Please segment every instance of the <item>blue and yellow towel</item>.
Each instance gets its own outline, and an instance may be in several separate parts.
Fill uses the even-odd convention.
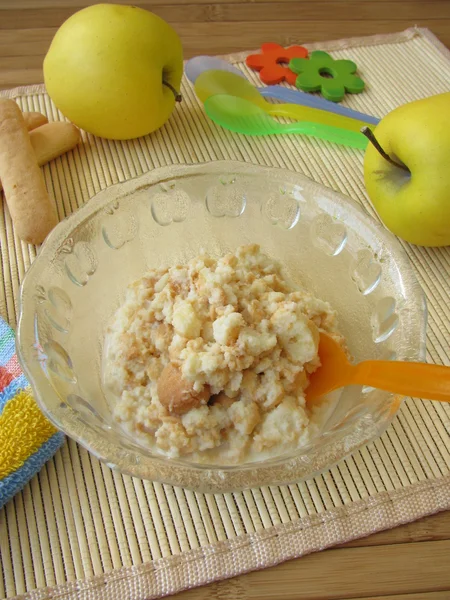
[[[15,351],[15,336],[13,331],[0,317],[0,508],[34,476],[62,444],[64,437],[44,416],[38,407],[32,395],[27,381],[20,368]]]

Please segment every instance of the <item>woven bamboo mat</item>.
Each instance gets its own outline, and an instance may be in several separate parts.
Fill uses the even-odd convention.
[[[376,531],[389,528],[450,507],[450,405],[408,399],[394,423],[381,438],[317,478],[295,485],[247,490],[242,493],[204,495],[124,476],[110,470],[70,439],[32,482],[0,511],[0,598],[16,596],[36,600],[149,599],[270,565]],[[84,135],[82,146],[44,168],[47,185],[57,204],[60,217],[70,213],[104,187],[163,165],[232,159],[293,169],[359,200],[370,213],[375,214],[364,193],[362,174],[363,153],[296,136],[251,139],[228,133],[212,124],[204,115],[189,83],[184,81],[184,101],[162,131],[135,141],[114,143]],[[354,59],[368,87],[364,94],[344,99],[347,106],[381,116],[402,103],[450,89],[450,55],[427,30],[412,29],[398,34],[320,44],[315,47],[326,48],[336,57]],[[405,245],[427,297],[429,310],[428,361],[450,365],[449,289],[450,275],[450,248],[424,249]],[[1,275],[0,313],[15,326],[19,285],[35,254],[34,249],[18,241],[4,204],[0,213]],[[5,93],[14,96],[23,109],[44,111],[52,119],[61,119],[40,85]],[[257,84],[257,78],[242,64],[243,54],[230,58]]]

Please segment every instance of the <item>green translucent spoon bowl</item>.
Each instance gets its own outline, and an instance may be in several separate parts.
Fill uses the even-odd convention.
[[[363,149],[367,146],[368,140],[363,134],[333,126],[312,122],[304,121],[286,124],[279,123],[265,112],[262,108],[243,98],[222,94],[207,97],[204,103],[205,111],[209,118],[219,125],[233,132],[249,135],[260,136],[274,134],[303,134],[346,146]]]
[[[291,118],[297,120],[302,120],[351,130],[359,133],[361,128],[369,124],[363,121],[312,107],[289,103],[275,104],[268,102],[250,82],[232,72],[216,70],[211,70],[200,73],[195,82],[195,91],[198,97],[203,103],[212,96],[225,94],[238,97],[249,101],[256,105],[270,115]]]

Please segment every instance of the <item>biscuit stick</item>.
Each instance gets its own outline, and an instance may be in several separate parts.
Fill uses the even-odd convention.
[[[38,112],[23,112],[23,116],[27,129],[30,131],[43,125],[48,123],[48,119],[42,114]]]
[[[74,148],[81,141],[81,135],[79,130],[73,124],[66,122],[51,122],[29,132],[30,139],[35,153],[38,164],[41,166]]]
[[[0,178],[2,182],[6,200],[17,235],[24,241],[33,244],[38,244],[42,242],[58,221],[55,209],[47,192],[42,174],[36,159],[26,125],[19,107],[13,100],[5,99],[0,99]]]
[[[81,138],[80,132],[75,126],[70,123],[64,122],[52,122],[39,127],[29,132],[30,138],[36,157],[38,164],[41,166],[74,148],[79,142]],[[0,180],[0,192],[3,187]]]

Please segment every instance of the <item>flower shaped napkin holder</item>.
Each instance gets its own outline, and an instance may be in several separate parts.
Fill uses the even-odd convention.
[[[296,87],[306,92],[320,92],[328,100],[335,102],[339,102],[343,99],[346,92],[353,93],[358,93],[362,92],[365,86],[364,81],[356,75],[357,66],[353,61],[347,60],[338,60],[334,59],[327,53],[323,51],[313,51],[310,55],[308,59],[302,58],[293,58],[289,63],[289,67],[297,76],[295,82]]]
[[[246,60],[246,64],[252,69],[258,71],[261,81],[267,85],[273,85],[286,81],[294,86],[297,76],[288,66],[290,60],[296,58],[305,59],[308,55],[307,49],[301,46],[293,46],[285,48],[278,44],[274,43],[266,43],[261,46],[261,53],[257,54],[249,55]]]
[[[264,43],[261,48],[261,53],[247,56],[246,63],[251,69],[258,71],[261,81],[267,85],[274,85],[284,81],[306,92],[320,92],[328,100],[340,103],[346,92],[353,93],[361,93],[365,86],[364,81],[356,75],[357,65],[352,61],[332,58],[328,53],[318,50],[313,52],[308,56],[308,50],[301,46],[293,46],[285,48],[275,43]]]

